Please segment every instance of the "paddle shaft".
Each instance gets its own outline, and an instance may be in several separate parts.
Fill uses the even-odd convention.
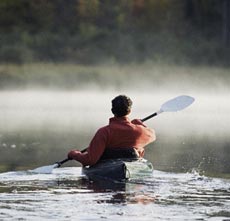
[[[57,163],[61,165],[64,163],[70,160],[71,159],[67,158],[59,162]]]
[[[157,116],[159,114],[156,112],[140,120],[143,122],[152,118],[153,117]]]
[[[57,162],[56,163],[58,168],[63,164],[71,159],[67,158],[61,161]]]

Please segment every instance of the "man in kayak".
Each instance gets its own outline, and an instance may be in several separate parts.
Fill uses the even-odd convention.
[[[141,120],[137,119],[130,121],[128,117],[131,111],[132,103],[131,99],[124,95],[119,95],[112,100],[112,108],[111,110],[114,115],[115,116],[109,119],[109,125],[103,127],[98,130],[95,135],[91,141],[89,146],[84,153],[78,150],[71,150],[68,154],[68,158],[72,160],[73,159],[78,161],[84,166],[90,166],[96,164],[99,160],[103,159],[114,158],[128,158],[133,157],[139,158],[143,157],[145,151],[143,147],[156,140],[155,131],[145,126]]]

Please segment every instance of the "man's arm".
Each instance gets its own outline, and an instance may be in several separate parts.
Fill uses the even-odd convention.
[[[91,141],[89,146],[85,152],[83,153],[77,150],[73,150],[68,153],[68,158],[73,159],[78,161],[84,166],[92,165],[96,164],[102,155],[107,145],[108,137],[108,130],[107,132],[106,128],[102,128],[100,129],[99,129]]]

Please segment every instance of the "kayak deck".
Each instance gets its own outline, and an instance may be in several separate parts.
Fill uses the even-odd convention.
[[[92,166],[84,167],[82,169],[82,173],[90,180],[96,181],[97,180],[107,179],[111,180],[122,181],[129,179],[138,178],[140,178],[144,176],[149,176],[151,175],[153,171],[153,167],[151,163],[145,159],[141,158],[142,159],[112,159],[100,161],[100,162]]]

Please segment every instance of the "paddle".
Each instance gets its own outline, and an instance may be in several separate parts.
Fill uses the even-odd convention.
[[[164,112],[175,112],[184,109],[193,103],[195,99],[192,97],[186,95],[183,95],[176,97],[164,103],[158,111],[140,120],[143,122],[152,118],[153,117],[158,115]],[[52,171],[52,169],[60,167],[61,165],[70,160],[70,159],[67,158],[63,160],[52,165],[40,167],[31,171],[31,172],[40,173],[51,173]],[[86,151],[88,149],[85,149],[81,151],[82,153]]]
[[[162,105],[159,111],[156,112],[140,120],[143,122],[152,118],[153,117],[158,115],[164,112],[174,112],[179,111],[184,109],[193,103],[195,99],[193,97],[185,95],[181,95],[181,96],[176,97],[170,100],[169,100],[163,104]],[[56,163],[57,166],[55,167],[59,167],[64,163],[70,160],[70,159],[67,158],[62,161]],[[87,148],[81,151],[83,154],[87,149]]]
[[[140,120],[143,122],[147,120],[164,112],[174,112],[179,111],[184,109],[193,103],[195,99],[193,97],[185,95],[181,95],[166,102],[161,106],[160,110]]]

